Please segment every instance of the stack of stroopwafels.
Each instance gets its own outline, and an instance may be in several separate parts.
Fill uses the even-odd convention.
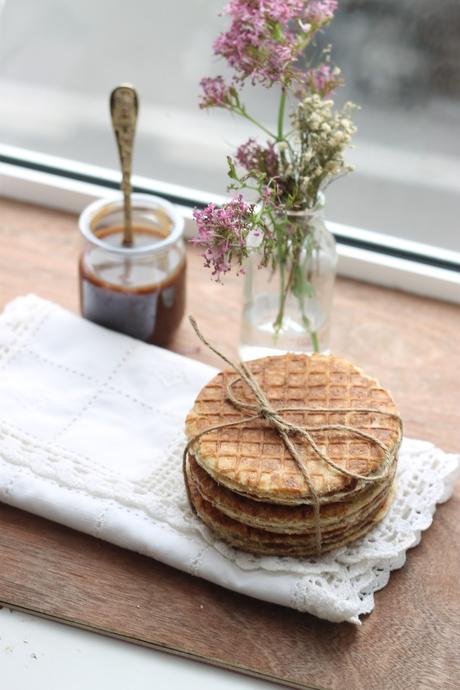
[[[379,383],[345,360],[332,356],[286,354],[245,363],[249,373],[268,404],[256,399],[250,385],[231,370],[222,371],[201,390],[186,421],[186,432],[189,442],[185,459],[185,478],[192,507],[205,524],[222,540],[236,547],[258,554],[306,557],[329,551],[354,541],[369,531],[384,515],[390,504],[401,434],[400,419],[391,396]],[[273,413],[290,427],[288,435],[295,447],[293,455],[280,433],[283,425],[273,423]],[[308,438],[295,429],[308,429]]]

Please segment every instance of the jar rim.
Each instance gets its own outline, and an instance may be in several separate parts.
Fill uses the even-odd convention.
[[[287,210],[287,215],[297,217],[304,217],[313,216],[319,213],[324,210],[325,204],[325,197],[324,193],[320,191],[318,194],[317,199],[315,204],[312,208],[308,207],[299,208],[298,210],[292,209]]]
[[[164,211],[171,221],[172,227],[168,235],[163,239],[148,245],[128,247],[117,247],[109,244],[95,234],[92,225],[95,219],[101,219],[111,212],[123,210],[124,201],[122,193],[118,193],[114,195],[109,195],[93,202],[86,207],[79,216],[79,229],[84,238],[93,244],[102,248],[107,252],[129,256],[141,255],[159,251],[177,242],[183,236],[184,224],[184,219],[173,204],[162,198],[151,194],[133,193],[131,196],[132,208],[135,209],[136,205],[143,206],[148,210],[154,211],[158,209]],[[106,214],[102,213],[106,208]]]

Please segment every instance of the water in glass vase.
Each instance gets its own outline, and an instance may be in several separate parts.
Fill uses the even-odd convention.
[[[244,296],[239,353],[242,361],[289,352],[304,353],[329,353],[330,320],[337,259],[334,238],[327,229],[322,218],[322,208],[306,214],[300,214],[296,222],[305,223],[305,245],[298,263],[304,273],[308,289],[295,289],[295,283],[290,282],[291,265],[287,264],[283,269],[259,268],[260,258],[256,253],[248,262],[244,281]],[[283,287],[291,283],[294,289],[283,291]]]
[[[281,328],[277,331],[274,324],[279,301],[278,294],[267,292],[258,294],[246,302],[244,306],[239,353],[242,360],[247,360],[259,358],[271,355],[278,355],[288,352],[312,353],[318,351],[325,353],[329,353],[329,339],[330,323],[329,314],[325,312],[319,300],[314,297],[308,300],[308,311],[306,315],[308,319],[310,330],[306,330],[299,308],[294,298],[288,298]]]

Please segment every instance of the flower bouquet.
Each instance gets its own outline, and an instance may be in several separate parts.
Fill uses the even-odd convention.
[[[231,0],[223,12],[231,18],[230,28],[218,37],[213,46],[216,55],[225,59],[233,72],[230,81],[221,76],[203,78],[200,108],[221,108],[247,120],[263,134],[263,142],[252,137],[238,148],[234,157],[228,156],[229,190],[235,195],[220,207],[213,204],[194,212],[199,234],[191,241],[203,248],[205,266],[211,268],[213,278],[220,283],[223,275],[235,267],[238,273],[246,273],[241,355],[245,357],[260,356],[275,351],[327,351],[329,320],[336,264],[335,242],[323,222],[324,191],[331,182],[352,169],[343,158],[355,129],[350,117],[355,104],[347,102],[341,110],[336,110],[331,95],[342,82],[340,70],[331,64],[330,47],[318,49],[317,37],[331,21],[337,6],[336,0]],[[251,115],[243,103],[242,92],[245,85],[279,89],[279,99],[275,127],[271,128]]]

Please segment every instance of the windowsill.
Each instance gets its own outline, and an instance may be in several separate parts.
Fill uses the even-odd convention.
[[[460,304],[460,253],[380,233],[327,221],[330,229],[337,237],[339,261],[338,274],[372,283],[401,289],[413,293],[445,300]],[[115,193],[119,188],[119,172],[111,170],[0,144],[0,195],[21,201],[78,213],[90,202],[100,197]],[[133,186],[135,191],[160,195],[176,205],[183,214],[186,222],[186,236],[190,237],[196,231],[191,212],[198,205],[204,206],[211,201],[219,205],[225,198],[197,190],[146,178],[133,176]]]

